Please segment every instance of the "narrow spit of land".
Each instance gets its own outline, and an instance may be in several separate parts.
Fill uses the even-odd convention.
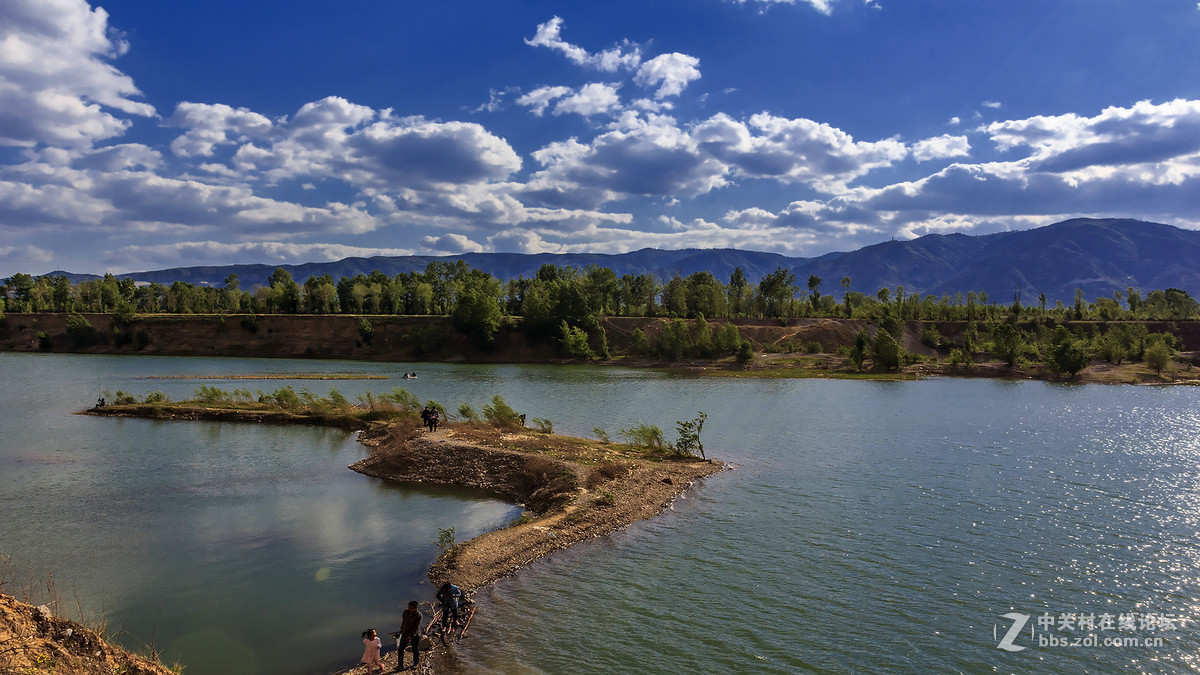
[[[451,580],[469,595],[559,550],[613,532],[662,512],[697,480],[725,469],[723,463],[613,443],[538,432],[517,425],[498,427],[483,423],[451,423],[432,433],[419,428],[412,417],[383,422],[290,413],[283,411],[240,410],[181,403],[108,406],[83,411],[90,415],[143,417],[159,419],[239,421],[284,424],[319,424],[361,429],[359,440],[371,449],[370,456],[349,467],[359,473],[402,483],[449,485],[481,490],[521,505],[527,510],[518,523],[482,535],[447,550],[430,568],[429,577],[434,587]],[[423,655],[420,673],[454,672],[458,650],[471,648],[470,637],[461,640],[435,641],[431,652]],[[396,670],[396,655],[394,651],[384,656],[384,671]],[[363,667],[339,671],[340,675],[366,673]]]

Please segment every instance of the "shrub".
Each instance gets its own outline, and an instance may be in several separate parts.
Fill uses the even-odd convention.
[[[936,349],[941,345],[942,337],[936,326],[931,324],[920,334],[920,342],[927,347],[932,349]]]
[[[455,534],[455,528],[452,526],[448,528],[438,528],[438,536],[437,540],[431,542],[444,554],[448,553],[456,547]]]
[[[202,403],[213,404],[229,402],[231,400],[231,396],[219,387],[207,385],[200,385],[194,389],[194,395],[196,400]]]
[[[390,393],[381,395],[380,398],[391,401],[398,407],[403,410],[414,410],[420,406],[419,399],[405,389],[398,387],[394,387]]]
[[[150,404],[169,403],[170,399],[164,392],[156,390],[146,395],[143,402]]]
[[[258,328],[257,315],[252,313],[251,314],[243,315],[240,320],[241,327],[246,330],[252,333],[257,333],[259,326]]]
[[[532,421],[539,432],[549,434],[553,434],[553,424],[551,420],[547,418],[538,418],[534,417]]]
[[[809,341],[805,343],[804,348],[805,352],[813,354],[818,354],[823,352],[823,347],[820,342],[816,341]]]
[[[66,320],[66,331],[72,342],[75,348],[89,346],[98,341],[98,333],[94,327],[89,323],[87,319],[80,314],[75,313],[68,316]]]
[[[444,405],[434,400],[431,399],[426,402],[426,406],[437,412],[442,423],[444,423],[450,419],[448,412]]]
[[[596,436],[596,438],[605,443],[610,443],[610,437],[605,429],[598,427],[594,427],[593,432]]]
[[[903,357],[903,351],[899,344],[890,332],[881,327],[876,336],[874,347],[874,354],[876,366],[886,370],[894,370],[900,367]]]
[[[588,342],[588,335],[583,329],[570,326],[564,319],[560,324],[559,348],[562,354],[568,358],[579,359],[593,358],[594,354]]]
[[[373,324],[365,317],[360,317],[357,324],[357,329],[364,342],[369,344],[373,338],[374,332]]]
[[[1153,369],[1156,373],[1161,374],[1162,370],[1166,368],[1171,359],[1171,350],[1164,342],[1156,341],[1146,348],[1144,355],[1144,361],[1147,367]]]
[[[739,346],[736,356],[737,360],[743,362],[747,362],[753,359],[754,355],[752,344],[749,340],[743,340]]]
[[[348,412],[352,406],[345,396],[341,394],[339,390],[335,388],[331,388],[329,392],[328,399],[331,406],[336,410],[342,413]]]
[[[300,396],[296,393],[292,386],[289,385],[278,389],[266,396],[266,402],[260,396],[260,402],[274,403],[276,406],[284,408],[298,408],[301,404]]]
[[[657,426],[640,423],[631,427],[625,428],[618,432],[618,436],[630,445],[651,450],[664,450],[667,446],[662,430]]]
[[[111,400],[114,405],[130,405],[138,403],[137,397],[126,391],[118,389],[115,393],[111,394],[106,390],[104,393],[105,398]]]
[[[704,412],[698,412],[698,417],[693,420],[677,421],[678,440],[670,446],[673,453],[682,456],[693,456],[699,452],[700,457],[705,458],[704,451],[700,438],[701,432],[707,416]]]
[[[742,342],[740,334],[736,326],[732,323],[726,322],[719,327],[714,338],[714,344],[718,353],[730,355],[736,354]]]
[[[458,414],[459,418],[469,422],[478,422],[481,418],[479,414],[470,404],[464,402],[459,405]]]
[[[498,395],[494,395],[490,404],[483,406],[483,416],[493,425],[499,427],[516,427],[521,426],[521,415],[514,409],[506,403],[502,397]]]
[[[650,350],[650,346],[649,342],[641,328],[635,328],[631,336],[631,343],[629,351],[631,355],[638,356],[645,356],[649,354]]]

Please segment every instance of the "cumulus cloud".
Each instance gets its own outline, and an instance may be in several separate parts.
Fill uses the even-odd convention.
[[[1128,108],[1110,107],[1091,118],[1071,114],[1056,116],[1038,116],[1027,119],[992,123],[984,128],[1001,150],[1026,146],[1033,151],[1032,159],[1036,170],[1060,172],[1100,166],[1127,166],[1168,161],[1174,158],[1185,158],[1200,152],[1200,101],[1178,99],[1158,105],[1144,100]]]
[[[533,113],[538,116],[542,116],[549,105],[554,101],[572,93],[573,90],[569,87],[563,86],[548,86],[546,87],[541,87],[523,95],[517,99],[517,103],[530,108]]]
[[[447,234],[439,237],[427,236],[423,238],[422,242],[427,249],[440,253],[451,254],[458,254],[472,252],[480,252],[485,249],[479,244],[460,234]]]
[[[87,147],[96,141],[122,134],[131,125],[129,121],[115,115],[112,111],[141,116],[154,116],[153,106],[134,100],[140,93],[130,78],[107,62],[125,53],[129,45],[110,36],[107,13],[101,8],[92,9],[84,0],[5,0],[0,6],[0,145],[33,146],[42,143],[73,147]]]
[[[610,130],[599,135],[586,145],[574,139],[553,143],[533,153],[534,159],[544,167],[531,178],[523,194],[553,205],[589,208],[629,195],[679,198],[699,195],[725,184],[727,169],[722,163],[700,152],[695,141],[669,117],[653,114],[643,116],[628,112]]]
[[[233,154],[232,166],[249,177],[261,175],[271,182],[296,178],[332,178],[345,181],[360,189],[370,188],[394,192],[429,189],[504,179],[521,167],[521,160],[509,145],[479,124],[463,122],[437,122],[418,117],[395,117],[390,110],[377,111],[336,97],[329,97],[303,106],[294,117],[265,125],[250,111],[237,111],[234,115],[210,114],[219,106],[203,108],[203,127],[197,135],[189,128],[177,142],[189,152],[211,151],[210,139],[229,139],[237,135],[243,142]],[[245,138],[251,131],[257,138]]]
[[[855,141],[850,135],[829,125],[801,118],[789,119],[762,113],[752,116],[747,124],[721,113],[697,125],[691,133],[701,149],[731,166],[739,175],[755,178],[768,178],[787,183],[804,183],[824,192],[837,192],[845,189],[847,183],[875,169],[890,166],[907,156],[908,150],[903,143],[893,140],[866,142]]]
[[[698,58],[676,52],[658,56],[642,64],[638,70],[634,79],[637,84],[644,87],[658,87],[654,95],[656,99],[679,95],[688,83],[701,77]]]
[[[573,113],[588,116],[610,112],[619,107],[620,99],[617,90],[619,85],[602,83],[591,83],[584,86],[577,92],[565,97],[555,106],[554,115]]]
[[[244,108],[235,109],[223,104],[209,104],[181,102],[167,124],[188,130],[171,143],[172,152],[181,157],[212,157],[216,145],[227,145],[265,136],[272,128],[271,121],[264,116]]]
[[[967,156],[971,147],[966,136],[943,135],[935,138],[926,139],[913,144],[911,149],[912,155],[918,162],[923,162],[936,159]]]
[[[579,65],[591,67],[606,72],[613,72],[637,68],[641,60],[640,50],[634,45],[627,44],[596,53],[591,53],[581,47],[569,43],[560,38],[563,20],[556,16],[548,21],[538,26],[534,37],[525,40],[526,44],[538,47],[544,47],[561,52],[571,61]]]

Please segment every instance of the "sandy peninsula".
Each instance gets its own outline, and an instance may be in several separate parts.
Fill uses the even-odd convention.
[[[370,456],[350,467],[360,473],[397,482],[461,486],[481,490],[524,506],[527,512],[520,522],[461,543],[440,557],[430,569],[429,577],[435,587],[450,580],[469,594],[516,572],[543,557],[583,541],[606,535],[661,512],[696,481],[726,468],[721,463],[693,458],[669,458],[598,441],[533,432],[523,428],[503,429],[477,424],[458,424],[432,432],[393,429],[364,431],[361,440],[373,449]],[[456,643],[435,642],[433,653],[422,659],[422,673],[455,671],[456,651],[474,648],[468,637]],[[395,652],[385,655],[385,671],[395,667]],[[366,672],[364,667],[342,672],[356,675]]]

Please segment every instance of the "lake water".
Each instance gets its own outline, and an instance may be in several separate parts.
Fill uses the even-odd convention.
[[[550,557],[487,590],[458,658],[464,672],[548,673],[675,672],[1191,672],[1200,667],[1200,448],[1200,389],[956,380],[889,382],[736,380],[592,367],[488,366],[0,354],[0,510],[0,550],[28,568],[51,570],[90,604],[104,604],[112,624],[188,663],[188,674],[324,672],[356,661],[362,629],[395,630],[403,600],[430,595],[419,579],[436,553],[437,528],[454,526],[460,539],[515,518],[514,507],[466,493],[401,489],[344,469],[366,452],[344,433],[319,429],[102,419],[70,415],[95,400],[99,389],[162,390],[182,399],[199,383],[146,376],[297,372],[370,372],[392,380],[215,382],[218,386],[270,390],[288,383],[324,394],[331,385],[348,395],[403,386],[421,398],[480,406],[497,393],[531,417],[551,418],[557,432],[590,436],[645,421],[672,433],[675,421],[706,411],[705,448],[735,468],[701,482],[666,515]],[[421,379],[399,381],[398,374],[415,368]]]

